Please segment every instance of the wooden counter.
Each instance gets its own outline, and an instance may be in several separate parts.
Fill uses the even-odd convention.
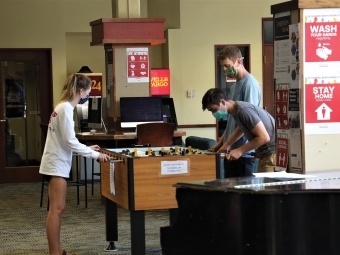
[[[89,132],[85,132],[81,133],[77,133],[76,136],[79,140],[118,140],[131,139],[135,139],[136,137],[136,135],[134,134],[130,134],[126,135],[122,133],[118,133],[110,134],[100,133],[92,134]],[[174,137],[179,137],[186,136],[186,132],[184,131],[174,131]]]
[[[103,148],[119,148],[130,147],[131,145],[136,143],[135,138],[136,140],[136,134],[128,134],[128,135],[121,133],[114,133],[110,134],[100,133],[92,134],[89,132],[85,132],[81,133],[76,133],[76,137],[78,138],[81,143],[88,145],[92,145],[96,144]],[[178,145],[180,146],[183,144],[182,137],[187,135],[185,131],[174,131],[174,137],[173,135],[174,145]]]

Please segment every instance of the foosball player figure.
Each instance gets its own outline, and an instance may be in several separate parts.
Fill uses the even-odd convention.
[[[164,148],[163,146],[159,152],[159,155],[163,156],[167,154],[166,153],[164,149]]]
[[[146,155],[151,156],[152,155],[152,151],[151,148],[148,148],[148,154]]]
[[[188,146],[188,153],[190,156],[193,152],[192,151],[192,147],[190,146]]]
[[[175,148],[175,154],[178,155],[178,152],[179,150],[177,146]]]
[[[121,154],[128,155],[130,154],[130,152],[127,148],[127,150],[122,150]]]

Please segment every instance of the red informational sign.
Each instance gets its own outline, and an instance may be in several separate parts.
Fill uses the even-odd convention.
[[[288,110],[288,104],[289,94],[289,90],[277,90],[276,93],[276,106],[275,110],[276,128],[279,129],[289,129]]]
[[[151,80],[150,85],[150,94],[151,96],[158,95],[170,95],[170,70],[168,69],[151,69],[150,76]]]
[[[340,93],[340,83],[321,83],[324,79],[315,79],[316,83],[314,84],[306,84],[305,89],[306,100],[305,107],[306,110],[305,115],[306,123],[311,123],[340,122],[340,107],[339,103]]]
[[[336,18],[330,17],[326,17],[329,15],[322,15],[320,14],[313,17],[309,17],[308,21],[305,24],[305,50],[306,62],[319,62],[340,61],[340,33],[337,33],[338,27],[340,30],[340,22]]]
[[[287,168],[288,160],[288,139],[286,138],[277,138],[277,142],[276,159],[276,166],[285,170]]]
[[[103,90],[102,83],[102,74],[100,73],[82,73],[80,74],[88,76],[91,80],[92,82],[90,96],[98,96],[102,97],[102,88]]]
[[[149,82],[149,61],[148,48],[127,48],[127,71],[128,83],[136,83]]]

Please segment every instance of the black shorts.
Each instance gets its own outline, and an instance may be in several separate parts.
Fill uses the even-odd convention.
[[[51,179],[53,176],[51,175],[47,175],[43,174],[44,181],[47,181],[49,183]],[[61,178],[64,178],[67,182],[67,178],[63,177]]]

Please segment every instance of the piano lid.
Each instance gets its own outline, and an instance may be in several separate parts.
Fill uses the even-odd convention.
[[[215,190],[234,192],[259,192],[257,191],[266,192],[276,192],[280,193],[285,192],[298,192],[305,191],[313,192],[317,191],[319,192],[333,190],[340,190],[340,176],[330,177],[303,178],[283,177],[257,177],[248,177],[232,178],[212,180],[190,182],[184,183],[178,183],[173,186],[183,188],[187,187],[199,189],[210,190]]]

